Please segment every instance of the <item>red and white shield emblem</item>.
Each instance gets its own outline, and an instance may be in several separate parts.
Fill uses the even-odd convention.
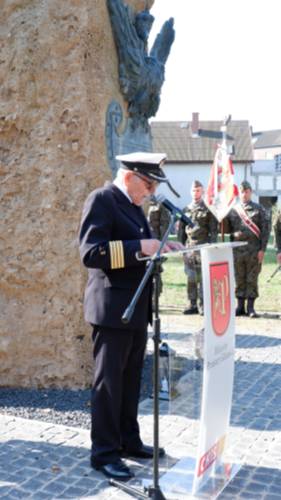
[[[230,296],[229,267],[228,262],[217,262],[210,265],[210,276],[211,298],[211,308],[213,329],[216,335],[221,336],[226,332],[230,318]]]

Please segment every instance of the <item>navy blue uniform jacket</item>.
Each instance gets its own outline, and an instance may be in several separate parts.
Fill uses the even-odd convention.
[[[141,248],[140,240],[151,237],[150,230],[142,209],[131,203],[118,187],[113,184],[107,187],[95,190],[89,195],[85,203],[82,217],[79,240],[81,260],[88,269],[89,276],[85,292],[84,304],[85,320],[91,324],[112,328],[133,329],[144,330],[152,318],[151,295],[151,279],[145,286],[130,322],[126,325],[122,322],[121,317],[128,306],[145,272],[146,263],[137,260],[136,254]]]

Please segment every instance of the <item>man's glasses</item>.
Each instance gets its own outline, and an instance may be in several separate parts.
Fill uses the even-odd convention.
[[[154,189],[158,186],[159,182],[154,180],[150,180],[146,177],[145,177],[140,174],[134,172],[134,175],[139,178],[144,182],[147,189],[150,190]]]

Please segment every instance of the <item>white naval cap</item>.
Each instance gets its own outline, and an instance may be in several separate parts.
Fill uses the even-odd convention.
[[[121,161],[123,166],[127,169],[137,172],[159,182],[169,182],[164,172],[161,168],[166,158],[166,153],[136,152],[127,154],[119,155],[115,156],[117,160]]]

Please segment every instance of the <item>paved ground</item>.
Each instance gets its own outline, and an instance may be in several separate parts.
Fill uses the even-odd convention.
[[[255,320],[239,318],[237,322],[235,380],[233,404],[227,456],[232,462],[244,464],[239,472],[219,497],[220,500],[229,499],[276,500],[281,498],[281,339],[280,318],[262,318]],[[89,432],[85,430],[18,418],[1,414],[0,419],[0,499],[93,499],[118,499],[125,500],[131,498],[128,494],[109,485],[104,476],[89,467]],[[175,359],[178,373],[183,374],[188,393],[181,399],[175,398],[172,404],[173,411],[168,412],[168,402],[162,401],[160,405],[160,439],[167,452],[167,458],[161,460],[160,474],[182,455],[195,456],[202,372],[196,368],[194,354],[193,333],[199,329],[202,321],[201,317],[188,318],[181,315],[162,315],[162,332],[170,331],[169,344],[176,352]],[[152,416],[152,399],[147,399],[141,404],[140,417],[143,440],[152,444],[153,423]],[[130,484],[139,484],[143,478],[151,479],[152,463],[145,461],[127,461],[137,476]]]

